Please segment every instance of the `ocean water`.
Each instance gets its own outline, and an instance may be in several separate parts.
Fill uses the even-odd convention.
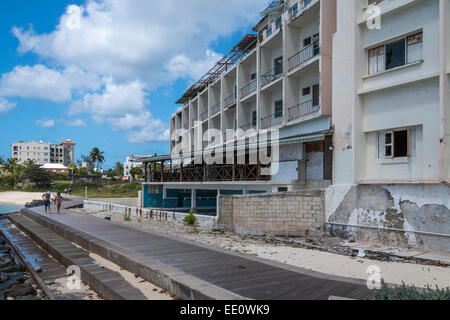
[[[6,204],[0,204],[0,215],[10,213],[16,212],[20,211],[23,207],[23,206],[14,205]]]

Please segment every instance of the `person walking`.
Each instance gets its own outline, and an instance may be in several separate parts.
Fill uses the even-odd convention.
[[[68,191],[68,189],[66,187],[64,192],[67,197]]]
[[[57,212],[60,216],[61,215],[60,211],[62,203],[63,199],[64,201],[63,197],[62,197],[60,192],[59,191],[54,199],[54,202],[56,206],[57,210]]]
[[[73,195],[72,194],[72,189],[70,185],[68,189],[69,196]]]
[[[51,212],[51,204],[50,199],[51,201],[51,195],[50,191],[48,191],[42,195],[43,200],[44,200],[45,211],[46,215],[47,213],[50,214]]]

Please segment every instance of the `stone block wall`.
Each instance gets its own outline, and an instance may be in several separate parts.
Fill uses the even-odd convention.
[[[324,195],[322,191],[303,191],[299,192],[293,192],[270,194],[242,196],[220,196],[218,205],[219,211],[219,218],[218,223],[219,227],[231,230],[241,235],[256,235],[261,236],[265,235],[294,236],[303,236],[306,234],[313,234],[323,230],[325,220],[324,201]]]

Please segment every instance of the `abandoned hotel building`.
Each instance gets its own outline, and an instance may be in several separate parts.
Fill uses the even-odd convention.
[[[326,229],[339,236],[450,252],[450,20],[450,0],[280,0],[272,3],[262,14],[262,18],[253,30],[256,34],[248,34],[204,76],[185,93],[177,103],[182,105],[170,119],[171,155],[139,159],[144,162],[146,181],[143,188],[143,206],[176,211],[195,209],[200,216],[216,213],[216,227],[227,227],[241,233],[268,233],[297,235]]]

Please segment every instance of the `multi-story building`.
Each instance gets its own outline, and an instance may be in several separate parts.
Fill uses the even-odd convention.
[[[148,184],[143,187],[148,198],[157,199],[146,204],[159,206],[162,201],[166,207],[215,207],[218,193],[242,194],[287,191],[328,187],[332,180],[332,128],[331,118],[332,76],[332,37],[336,29],[336,0],[275,1],[263,12],[261,21],[253,28],[257,35],[247,35],[201,79],[185,93],[178,103],[182,105],[170,119],[171,143],[171,156],[147,159],[146,171]],[[275,145],[280,157],[263,161],[257,154],[264,143],[258,133],[268,133],[270,145]],[[206,155],[216,157],[214,163],[206,163],[200,159]],[[164,164],[170,162],[170,170],[165,170]],[[231,130],[238,134],[226,135]],[[265,169],[270,169],[270,174],[265,174]],[[244,158],[243,162],[238,159],[240,155]]]
[[[327,219],[331,228],[342,228],[345,233],[354,233],[373,239],[395,240],[434,249],[442,249],[445,240],[447,251],[450,231],[450,86],[450,0],[385,1],[346,0],[337,2],[337,29],[333,44],[333,79],[334,169],[333,186],[328,193]]]
[[[124,167],[124,169],[123,178],[127,180],[132,180],[133,178],[130,174],[131,169],[136,168],[144,169],[144,164],[138,160],[143,157],[137,157],[131,156],[133,157],[127,157],[126,160],[123,165]]]
[[[43,165],[49,163],[58,163],[67,166],[74,162],[74,150],[75,144],[70,140],[66,140],[66,141],[58,145],[47,142],[39,141],[41,142],[23,142],[23,141],[12,144],[12,158],[16,158],[21,165],[28,160],[33,160],[39,165]]]

